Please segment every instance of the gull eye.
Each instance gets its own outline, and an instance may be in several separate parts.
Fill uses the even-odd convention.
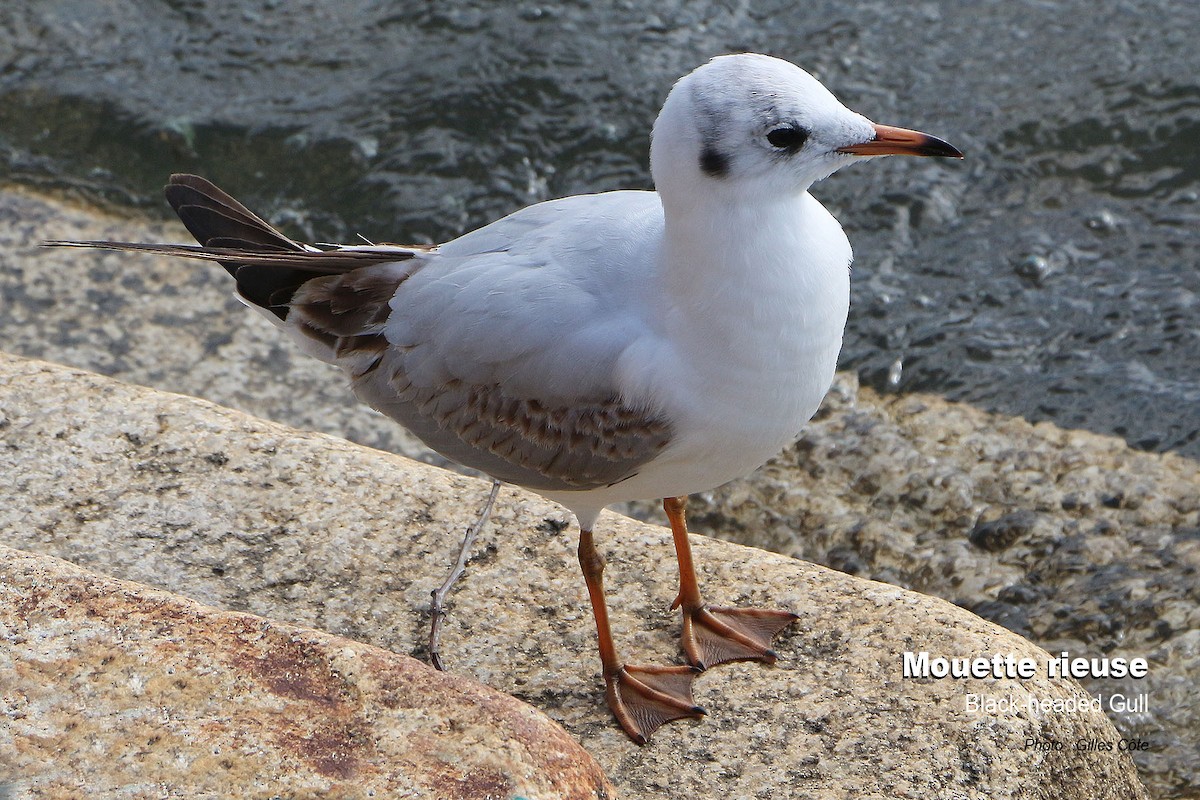
[[[768,142],[775,148],[792,151],[800,149],[806,142],[809,134],[805,129],[793,126],[784,126],[771,130],[766,137]]]

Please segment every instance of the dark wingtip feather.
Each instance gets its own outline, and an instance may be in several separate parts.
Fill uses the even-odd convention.
[[[184,224],[201,245],[211,246],[213,239],[236,239],[277,249],[300,251],[305,249],[302,245],[281,233],[222,190],[197,175],[171,175],[171,181],[164,189],[164,195]]]
[[[318,249],[307,247],[283,235],[236,200],[205,179],[192,174],[172,174],[163,193],[199,245],[183,245],[105,241],[47,240],[41,246],[64,246],[142,252],[218,262],[236,279],[239,295],[285,320],[292,299],[299,288],[315,277],[337,275],[375,264],[400,261],[413,257],[413,253],[356,249]]]

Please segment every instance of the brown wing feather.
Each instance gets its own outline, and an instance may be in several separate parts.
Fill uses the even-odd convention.
[[[343,367],[352,378],[358,378],[376,368],[389,345],[384,335],[384,326],[391,311],[389,303],[408,273],[393,264],[311,279],[298,289],[290,301],[289,324],[305,336],[325,346],[331,354],[329,360]]]

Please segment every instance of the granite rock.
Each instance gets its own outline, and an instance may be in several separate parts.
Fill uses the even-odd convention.
[[[1029,708],[1029,698],[1063,702],[1085,696],[1073,681],[1037,678],[943,680],[903,678],[902,654],[911,649],[958,657],[1001,653],[1043,661],[1047,655],[1023,639],[946,602],[770,553],[701,537],[693,540],[704,591],[716,603],[773,605],[795,610],[800,620],[777,641],[778,665],[737,664],[711,669],[696,681],[696,698],[711,716],[665,727],[644,749],[633,746],[613,723],[604,705],[586,596],[562,510],[533,495],[506,488],[450,608],[443,649],[449,668],[530,703],[558,721],[593,755],[624,797],[806,798],[1145,798],[1127,753],[1073,749],[1076,742],[1119,740],[1102,712],[1048,713]],[[453,561],[460,533],[487,492],[487,484],[319,434],[301,432],[192,399],[135,387],[73,369],[6,356],[0,366],[0,542],[187,595],[212,605],[314,627],[400,653],[422,654],[429,595]],[[607,513],[596,528],[606,554],[614,628],[622,649],[633,663],[679,663],[677,615],[668,612],[677,577],[666,531]],[[990,714],[968,711],[967,694],[1012,698],[1011,708]]]
[[[603,800],[615,796],[595,761],[556,724],[524,703],[464,678],[437,672],[414,659],[324,633],[204,606],[176,595],[96,575],[57,559],[0,547],[0,775],[12,798],[151,798],[172,797],[287,798],[420,797],[471,800],[524,797]]]
[[[1200,529],[1200,469],[1193,460],[1134,452],[1117,439],[1028,423],[921,395],[879,396],[842,374],[823,409],[796,445],[758,473],[692,500],[694,530],[802,557],[848,572],[940,596],[1016,631],[1055,652],[1151,658],[1153,670],[1138,686],[1109,680],[1085,683],[1089,692],[1150,691],[1154,700],[1147,712],[1113,714],[1121,733],[1151,741],[1153,749],[1135,754],[1143,777],[1157,796],[1200,795],[1200,599],[1195,592],[1196,534]],[[352,401],[337,371],[296,352],[267,323],[232,299],[224,271],[165,259],[38,248],[47,237],[188,241],[179,224],[150,223],[12,189],[0,194],[0,333],[8,350],[99,371],[130,381],[194,395],[301,428],[318,430],[434,463],[446,464],[389,420]],[[655,505],[626,508],[639,517],[662,521]]]
[[[922,395],[879,396],[842,374],[824,408],[798,442],[750,478],[692,498],[692,530],[812,560],[854,574],[942,597],[1027,637],[1056,655],[1065,651],[1075,657],[1148,658],[1152,669],[1143,680],[1084,678],[1083,687],[1093,694],[1149,697],[1145,707],[1110,713],[1122,735],[1150,743],[1134,755],[1151,792],[1163,797],[1200,796],[1200,463],[1173,454],[1159,455],[1132,450],[1119,439],[1009,418]],[[643,505],[644,516],[658,520],[658,509]]]

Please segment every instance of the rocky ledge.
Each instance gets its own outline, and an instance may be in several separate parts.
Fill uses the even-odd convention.
[[[824,408],[797,443],[752,476],[691,500],[693,530],[762,547],[946,599],[1026,637],[1055,654],[1114,660],[1147,659],[1150,671],[1142,680],[1108,674],[1080,679],[1088,693],[1116,701],[1109,714],[1125,739],[1141,743],[1133,753],[1143,779],[1154,796],[1200,798],[1200,491],[1200,463],[1175,455],[1138,452],[1116,438],[1008,417],[922,395],[878,396],[841,374]]]
[[[559,726],[524,703],[465,678],[439,673],[419,661],[346,639],[245,614],[218,611],[179,596],[91,574],[64,561],[0,547],[0,674],[3,678],[0,736],[0,771],[12,797],[156,798],[161,797],[424,797],[463,800],[538,797],[602,800],[615,796],[599,767]]]
[[[461,701],[472,678],[542,710],[591,753],[623,797],[772,798],[1145,798],[1128,753],[1079,744],[1119,742],[1119,734],[1076,682],[1046,677],[905,678],[904,652],[959,658],[1008,654],[1044,665],[1049,656],[1026,640],[947,602],[751,548],[699,537],[694,542],[703,587],[714,603],[771,605],[795,610],[800,620],[778,640],[778,665],[736,664],[710,669],[695,685],[709,718],[665,726],[644,749],[630,744],[605,710],[586,595],[561,509],[526,493],[506,488],[451,606],[442,650],[454,677],[445,685],[414,680],[403,702],[390,695],[402,658],[381,653],[423,654],[430,594],[454,559],[460,534],[487,492],[486,484],[320,434],[305,433],[194,399],[119,383],[87,372],[6,356],[0,371],[0,542],[40,556],[2,551],[1,760],[18,798],[38,772],[10,754],[54,751],[55,779],[82,792],[102,775],[119,772],[123,783],[151,786],[189,769],[247,769],[241,758],[261,758],[278,775],[300,761],[261,725],[264,717],[286,722],[296,748],[323,729],[308,714],[328,699],[335,714],[372,718],[360,740],[342,728],[348,745],[326,767],[330,796],[368,796],[379,765],[353,751],[352,740],[407,763],[443,744],[436,700],[450,685]],[[677,615],[668,612],[676,576],[669,535],[662,529],[609,514],[598,524],[617,636],[632,663],[679,663]],[[487,763],[488,775],[529,774],[515,754],[535,751],[542,728],[514,726],[501,715],[493,741],[509,743]],[[406,708],[429,708],[433,743],[387,716],[388,696]],[[50,558],[161,588],[226,611],[207,611],[188,601],[81,573]],[[169,670],[185,662],[204,697],[186,703]],[[596,794],[604,787],[582,756],[568,769]],[[161,733],[196,759],[175,758],[148,739]],[[971,711],[970,695],[1010,701],[989,711]],[[529,797],[575,797],[566,789],[541,788]],[[185,737],[168,725],[191,714]],[[321,629],[359,644],[290,626]],[[171,608],[188,621],[173,628]],[[440,763],[467,761],[439,752]],[[249,612],[278,623],[225,612]]]

